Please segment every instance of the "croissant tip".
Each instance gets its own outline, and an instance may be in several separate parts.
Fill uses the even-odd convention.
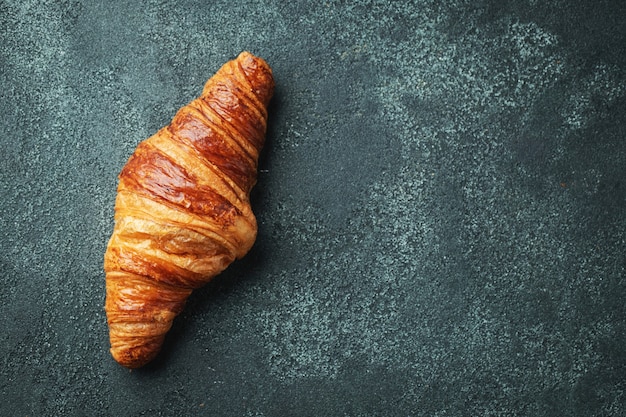
[[[246,50],[245,50],[241,52],[240,53],[237,58],[240,59],[252,58],[261,59],[261,58]]]
[[[242,51],[234,61],[238,64],[252,85],[255,92],[263,104],[266,108],[271,98],[273,95],[275,84],[272,70],[269,64],[262,58],[247,51]]]
[[[251,52],[244,50],[238,56],[238,58],[245,58],[251,56],[255,57],[254,56]]]
[[[158,350],[147,354],[144,349],[139,348],[135,349],[121,350],[111,349],[110,352],[115,361],[119,364],[129,369],[135,369],[140,368],[152,361],[158,354]]]
[[[256,68],[261,68],[267,71],[272,72],[270,67],[266,60],[259,56],[247,51],[243,51],[238,55],[236,59],[241,65],[245,67]]]

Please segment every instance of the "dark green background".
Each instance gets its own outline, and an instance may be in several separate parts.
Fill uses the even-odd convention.
[[[146,2],[0,1],[0,416],[206,416],[626,416],[626,167],[626,3],[622,1],[297,1],[152,1]],[[277,86],[253,204],[259,221],[259,238],[251,253],[190,299],[184,313],[177,319],[159,358],[145,369],[129,372],[110,359],[104,310],[103,252],[111,231],[117,174],[138,142],[169,122],[177,109],[199,94],[206,79],[243,49],[264,57],[273,68]]]

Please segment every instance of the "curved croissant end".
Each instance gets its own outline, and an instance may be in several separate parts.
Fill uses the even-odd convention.
[[[106,290],[105,308],[110,332],[111,354],[121,365],[131,368],[143,366],[157,355],[174,318],[180,313],[193,289],[203,286],[235,260],[245,255],[253,245],[257,231],[256,219],[250,207],[249,192],[256,182],[258,158],[265,139],[268,105],[273,93],[274,83],[271,69],[265,61],[244,51],[234,60],[227,62],[205,85],[201,96],[179,110],[169,125],[138,145],[135,151],[121,171],[115,207],[115,226],[105,254]]]

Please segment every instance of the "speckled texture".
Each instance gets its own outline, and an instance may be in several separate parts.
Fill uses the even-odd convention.
[[[236,2],[216,1],[85,2],[81,1],[0,1],[0,141],[0,415],[133,416],[153,415],[270,416],[305,415],[350,416],[626,416],[626,168],[626,4],[621,1],[474,1]],[[243,49],[264,57],[273,68],[278,87],[270,109],[270,128],[252,201],[259,221],[259,238],[251,253],[208,286],[196,292],[175,324],[158,359],[145,369],[128,372],[109,357],[104,302],[103,252],[111,230],[117,174],[138,142],[168,123],[176,110],[197,95],[208,77]]]

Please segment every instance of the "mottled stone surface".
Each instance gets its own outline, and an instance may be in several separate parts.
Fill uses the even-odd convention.
[[[232,416],[626,416],[626,4],[622,1],[357,1],[351,2],[195,1],[101,2],[4,0],[0,8],[0,416],[178,416],[191,415]],[[110,359],[104,310],[103,250],[112,229],[116,176],[137,143],[169,122],[176,110],[196,96],[216,69],[244,49],[264,57],[273,67],[277,85],[259,179],[252,198],[261,228],[251,254],[190,298],[185,312],[177,319],[160,357],[145,369],[129,372]]]

